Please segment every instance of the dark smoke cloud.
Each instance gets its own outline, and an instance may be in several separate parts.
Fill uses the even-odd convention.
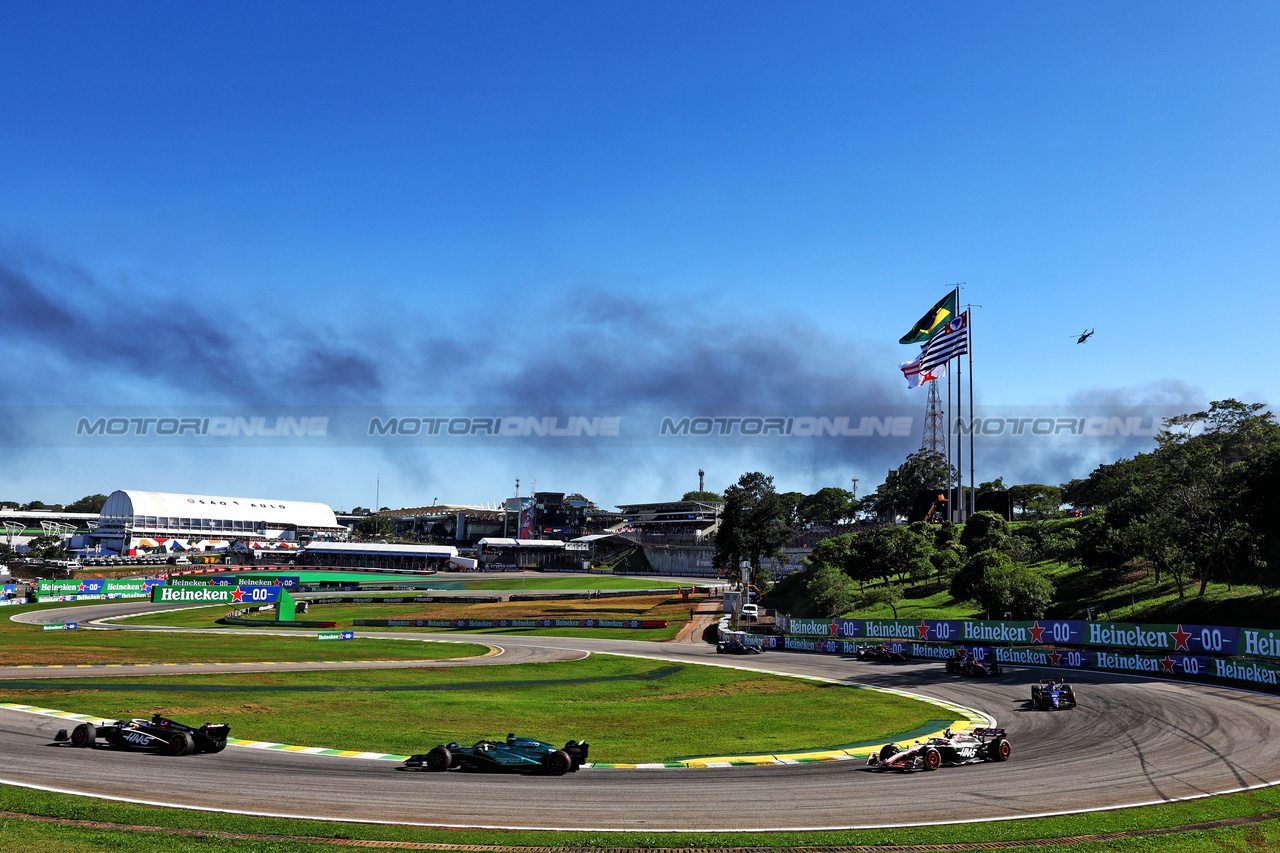
[[[895,442],[868,443],[829,441],[755,450],[711,444],[700,454],[653,448],[618,451],[579,446],[569,450],[524,449],[513,456],[524,469],[562,470],[567,490],[573,477],[606,472],[615,479],[637,470],[655,481],[668,479],[668,458],[721,470],[732,465],[776,474],[782,488],[848,484],[850,476],[861,477],[863,494],[920,444],[925,401],[923,388],[908,392],[895,366],[909,351],[887,341],[859,342],[815,330],[811,315],[818,307],[800,304],[792,316],[693,300],[648,299],[600,287],[581,288],[560,302],[524,314],[496,309],[488,316],[413,316],[414,308],[393,319],[396,335],[357,327],[358,319],[333,330],[311,320],[265,319],[201,293],[142,294],[30,251],[0,250],[0,356],[21,381],[0,383],[0,401],[26,405],[45,402],[274,404],[278,403],[502,405],[518,410],[587,405],[669,407],[674,415],[791,409],[804,414],[913,414],[915,434]],[[978,480],[1057,482],[1084,475],[1099,463],[1149,449],[1149,439],[1079,450],[1031,446],[977,450]],[[1065,406],[1160,407],[1193,412],[1208,402],[1202,391],[1175,380],[1126,389],[1091,389],[1072,394]],[[413,477],[428,480],[439,467],[432,458]],[[731,483],[742,470],[718,479]]]
[[[381,388],[382,380],[375,359],[362,349],[328,338],[317,330],[290,328],[288,322],[254,316],[251,310],[218,304],[197,294],[142,294],[110,286],[81,270],[37,255],[10,251],[0,262],[0,349],[8,352],[7,363],[21,366],[25,381],[4,386],[0,399],[31,403],[71,399],[136,403],[175,400],[210,402],[252,402],[318,399],[350,402]]]

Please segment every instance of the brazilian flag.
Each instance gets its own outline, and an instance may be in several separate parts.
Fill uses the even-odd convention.
[[[948,322],[956,316],[957,310],[957,298],[956,291],[952,290],[923,316],[912,328],[909,332],[900,339],[900,344],[923,343],[928,341],[938,332],[943,329]]]

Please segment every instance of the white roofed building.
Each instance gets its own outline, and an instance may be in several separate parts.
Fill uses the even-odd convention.
[[[89,537],[91,544],[100,544],[102,550],[125,554],[139,551],[222,550],[235,540],[261,540],[297,542],[317,534],[346,536],[347,529],[340,524],[330,506],[315,502],[183,494],[118,489],[109,496]]]

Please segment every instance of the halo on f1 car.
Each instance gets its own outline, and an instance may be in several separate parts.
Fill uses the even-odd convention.
[[[1077,707],[1077,700],[1074,688],[1064,680],[1058,679],[1043,679],[1037,684],[1033,684],[1031,688],[1032,707],[1038,710],[1052,710]]]
[[[951,657],[946,660],[945,666],[947,673],[961,674],[973,677],[989,677],[1003,675],[1003,669],[996,660],[984,661],[976,659],[970,651],[962,647]]]
[[[1002,762],[1010,757],[1011,747],[1003,728],[979,728],[968,732],[954,732],[947,730],[943,736],[931,737],[903,749],[894,744],[886,744],[880,751],[869,756],[867,766],[878,771],[896,770],[906,772],[917,770],[933,771],[944,765],[955,766],[989,761]]]
[[[457,742],[437,746],[426,753],[413,755],[404,761],[404,769],[438,771],[455,769],[520,771],[559,776],[579,769],[587,760],[589,749],[588,742],[571,740],[562,749],[541,741],[509,734],[504,742],[482,740],[469,747],[460,746]]]
[[[905,662],[910,659],[910,655],[905,646],[900,646],[897,650],[890,646],[882,644],[859,646],[855,654],[855,658],[860,661],[894,662],[896,663]]]
[[[82,748],[94,747],[101,738],[110,748],[156,752],[176,756],[201,753],[217,753],[226,748],[230,725],[207,723],[197,728],[182,724],[156,713],[151,719],[137,718],[96,724],[89,722],[80,723],[69,733],[64,729],[57,732],[54,741]]]

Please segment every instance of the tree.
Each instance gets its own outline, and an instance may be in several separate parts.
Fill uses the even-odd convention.
[[[1004,550],[1009,547],[1009,523],[1001,516],[995,512],[986,511],[973,514],[964,526],[960,536],[960,542],[970,553],[991,549]]]
[[[32,539],[27,544],[26,556],[44,559],[64,559],[66,554],[63,548],[63,542],[58,536],[46,534]]]
[[[976,494],[980,496],[982,495],[1007,490],[1002,477],[998,477],[997,480],[979,483]]]
[[[834,565],[823,563],[805,569],[809,576],[805,584],[805,591],[815,613],[819,617],[832,618],[845,614],[853,608],[854,600],[854,593],[851,580],[844,572]]]
[[[685,492],[681,499],[683,501],[724,502],[724,498],[721,494],[709,491],[695,491]]]
[[[799,510],[801,519],[808,522],[827,524],[835,524],[853,517],[857,505],[852,492],[836,487],[824,487],[814,494],[804,498]]]
[[[724,570],[731,579],[741,580],[740,568],[741,562],[749,562],[754,575],[764,560],[780,553],[781,547],[792,531],[785,523],[786,508],[781,498],[773,488],[773,478],[758,472],[750,472],[742,475],[736,484],[725,490],[725,504],[716,538],[716,548],[713,564],[717,570]]]
[[[1064,497],[1075,505],[1102,507],[1106,512],[1100,528],[1083,531],[1077,551],[1087,562],[1090,556],[1104,560],[1108,568],[1140,559],[1160,573],[1166,570],[1180,586],[1183,573],[1198,582],[1201,596],[1212,578],[1231,583],[1238,574],[1257,575],[1265,561],[1259,549],[1258,529],[1239,500],[1257,461],[1280,449],[1280,426],[1261,404],[1246,404],[1230,399],[1212,402],[1208,410],[1172,417],[1158,436],[1155,451],[1099,468],[1083,481],[1073,481],[1064,488]]]
[[[888,526],[854,535],[851,541],[850,573],[854,579],[864,582],[877,577],[889,582],[894,573],[900,577],[913,575],[926,577],[932,565],[927,562],[930,546],[926,538],[908,528],[897,526]]]
[[[802,523],[801,509],[807,497],[802,492],[790,491],[780,495],[785,508],[785,520],[789,527],[796,528]]]
[[[385,538],[391,535],[393,528],[391,518],[379,515],[368,514],[357,523],[355,530],[360,535],[366,538]]]
[[[1044,518],[1054,516],[1064,500],[1062,487],[1039,484],[1022,484],[1008,489],[1015,508],[1023,518],[1029,517],[1033,512],[1036,518]]]
[[[956,472],[954,466],[949,465],[944,455],[930,450],[922,449],[909,455],[900,467],[890,471],[886,479],[867,500],[867,506],[880,516],[896,516],[905,514],[914,503],[917,492],[921,490],[937,490],[944,493],[948,488],[948,484],[955,482]]]
[[[94,494],[83,497],[71,504],[66,506],[66,511],[80,513],[100,513],[107,499],[106,495],[98,494]]]
[[[1014,563],[1007,554],[995,549],[988,549],[972,555],[953,579],[951,586],[952,596],[959,600],[973,601],[985,610],[989,616],[1001,616],[1006,612],[1012,613],[1014,619],[1037,619],[1042,617],[1052,601],[1054,586],[1042,573],[1027,565]]]
[[[884,604],[890,607],[894,618],[898,619],[897,605],[903,597],[904,591],[902,586],[895,584],[886,584],[871,591],[866,598],[867,604]]]
[[[34,500],[24,505],[20,508],[23,511],[39,510],[46,509],[47,505],[43,502],[39,500]]]

